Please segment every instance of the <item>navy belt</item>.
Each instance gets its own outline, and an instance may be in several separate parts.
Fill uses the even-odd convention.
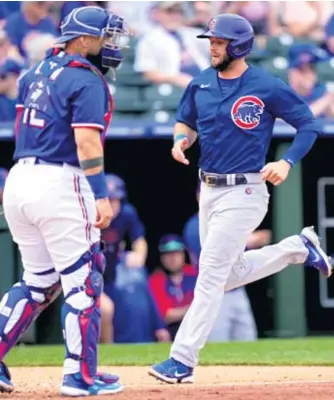
[[[217,187],[230,186],[247,184],[248,182],[246,176],[243,174],[215,174],[207,173],[201,170],[200,173],[200,177],[201,181],[205,183],[208,186],[213,187]]]
[[[25,157],[23,158],[18,160],[17,162],[21,164],[25,164],[25,158],[27,159],[26,164],[32,164],[31,162],[31,158],[35,158],[33,165],[47,165],[58,166],[62,166],[65,164],[62,162],[49,162],[37,157]]]

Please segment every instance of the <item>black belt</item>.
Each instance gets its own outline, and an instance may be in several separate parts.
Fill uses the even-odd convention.
[[[247,184],[248,182],[246,176],[243,174],[233,174],[229,175],[225,174],[213,174],[207,173],[201,170],[200,173],[200,177],[201,181],[205,183],[207,186],[214,187],[230,186],[237,185]],[[231,175],[234,175],[233,180],[233,184],[231,181]]]

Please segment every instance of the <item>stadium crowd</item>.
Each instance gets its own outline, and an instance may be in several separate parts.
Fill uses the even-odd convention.
[[[14,122],[18,78],[31,66],[42,59],[46,50],[52,46],[59,33],[60,21],[74,8],[85,5],[104,7],[121,15],[128,21],[132,36],[115,80],[109,79],[110,88],[115,96],[115,118],[131,119],[147,117],[157,120],[172,118],[183,90],[193,77],[210,65],[208,43],[196,40],[196,35],[204,29],[211,16],[218,13],[236,13],[245,17],[252,23],[256,36],[254,50],[249,59],[250,63],[263,66],[289,83],[310,106],[315,115],[320,118],[334,116],[334,7],[331,1],[301,1],[295,2],[265,1],[196,1],[192,2],[166,1],[157,2],[143,1],[112,1],[108,2],[74,1],[63,2],[43,1],[2,1],[0,5],[0,122]],[[101,302],[103,315],[101,342],[147,342],[172,340],[193,298],[200,248],[198,236],[198,215],[190,216],[183,232],[165,234],[159,242],[160,264],[149,277],[145,265],[149,246],[145,238],[145,229],[134,207],[127,198],[125,182],[111,180],[110,199],[115,209],[115,217],[110,227],[102,234],[107,246],[107,261],[115,265],[114,272],[106,274],[105,294]],[[214,341],[256,339],[256,327],[247,295],[243,287],[229,293],[226,297],[215,327],[209,340]],[[247,248],[258,248],[270,243],[270,231],[258,231],[250,238]],[[1,188],[4,184],[6,171],[1,170]],[[124,239],[129,239],[131,250],[125,250]],[[122,186],[118,193],[113,184]]]

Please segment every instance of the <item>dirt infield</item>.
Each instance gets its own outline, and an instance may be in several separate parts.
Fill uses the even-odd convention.
[[[192,385],[168,385],[160,383],[148,376],[146,367],[130,367],[100,368],[106,372],[119,373],[126,388],[123,393],[111,396],[100,396],[104,398],[114,398],[118,400],[182,400],[186,399],[197,400],[216,399],[223,400],[260,400],[264,399],[277,400],[322,400],[333,399],[334,391],[334,367],[218,367],[201,367],[196,370],[196,383]],[[16,391],[10,395],[0,395],[0,398],[21,399],[52,399],[59,398],[58,389],[61,378],[61,369],[52,367],[34,368],[11,368],[13,381],[16,386]]]

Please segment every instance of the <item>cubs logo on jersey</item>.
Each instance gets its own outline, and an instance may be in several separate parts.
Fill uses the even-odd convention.
[[[265,105],[261,99],[255,96],[244,96],[236,100],[232,107],[231,114],[232,119],[235,124],[239,127],[243,129],[253,129],[259,125],[264,109]]]

